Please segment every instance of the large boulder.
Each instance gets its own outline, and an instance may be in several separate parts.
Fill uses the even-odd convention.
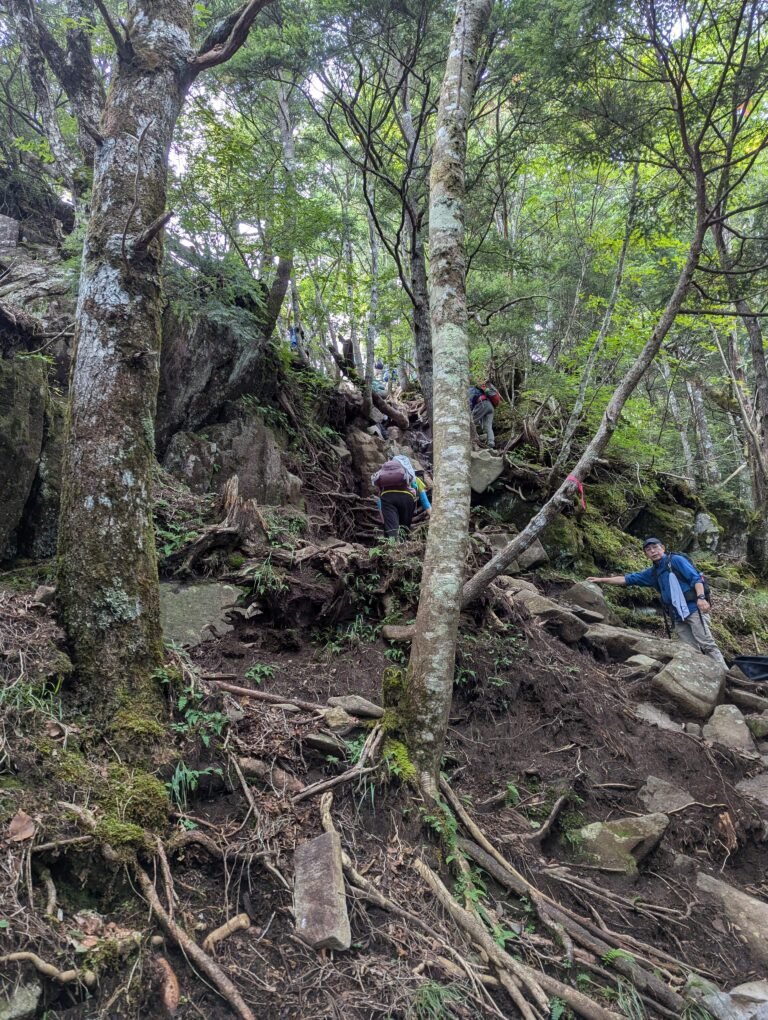
[[[484,493],[500,476],[504,469],[505,462],[503,457],[486,450],[471,452],[470,473],[470,483],[472,491],[478,494]]]
[[[161,459],[173,435],[180,431],[195,432],[212,422],[220,421],[224,409],[240,398],[264,405],[275,406],[281,374],[273,346],[263,332],[262,313],[254,305],[252,296],[244,293],[225,303],[209,302],[205,313],[182,319],[169,307],[164,314],[156,427],[156,448]],[[214,290],[218,282],[211,278],[211,286]]]
[[[669,823],[669,817],[661,812],[648,815],[615,819],[608,822],[594,822],[577,830],[585,852],[596,866],[611,871],[621,871],[631,875],[636,873],[638,864],[658,845]]]
[[[596,657],[609,661],[624,662],[632,656],[640,654],[664,662],[670,662],[682,648],[679,643],[646,635],[635,630],[598,623],[590,626],[585,635],[584,642]]]
[[[539,594],[526,590],[521,590],[515,594],[508,596],[516,604],[523,604],[532,618],[538,622],[550,633],[558,637],[567,644],[574,644],[582,638],[588,629],[586,624],[573,613],[564,608],[557,603]]]
[[[647,723],[659,729],[674,732],[682,732],[684,728],[682,724],[674,722],[669,715],[657,706],[650,703],[642,702],[635,705],[635,716],[642,721]]]
[[[681,648],[678,644],[678,654],[654,678],[652,683],[655,690],[670,700],[686,714],[696,718],[707,718],[721,700],[725,683],[725,670],[712,659],[687,648]]]
[[[716,1020],[768,1020],[768,981],[762,980],[747,982],[733,988],[728,992],[721,991],[715,984],[694,974],[689,974],[685,988],[686,996],[702,1006]]]
[[[768,903],[757,899],[728,884],[702,872],[697,875],[696,885],[703,898],[709,901],[718,913],[722,913],[731,923],[755,956],[764,966],[768,966]]]
[[[561,595],[562,601],[570,607],[575,607],[600,616],[601,620],[590,618],[594,622],[604,622],[611,625],[619,625],[620,621],[608,604],[600,587],[596,584],[586,581],[582,581],[575,584]]]
[[[713,552],[717,550],[720,539],[720,529],[716,520],[709,514],[700,510],[695,517],[692,530],[691,550]]]
[[[388,458],[386,443],[378,436],[372,435],[360,429],[353,428],[348,430],[346,437],[346,444],[352,454],[352,464],[359,492],[364,495],[370,495],[372,491],[370,479]]]
[[[757,749],[752,735],[743,715],[736,705],[724,704],[715,708],[708,722],[703,728],[703,737],[708,740],[740,752],[757,755]]]
[[[178,433],[171,439],[162,463],[169,472],[184,481],[192,491],[201,494],[211,490],[221,490],[232,475],[237,474],[239,479],[239,495],[245,499],[255,499],[259,505],[276,506],[301,503],[301,480],[289,471],[281,448],[273,431],[257,419],[238,420],[210,427],[204,434]]]
[[[214,583],[184,586],[162,583],[160,587],[160,599],[161,621],[164,640],[193,647],[206,640],[220,636],[233,629],[227,618],[227,610],[233,606],[241,592],[233,585]]]
[[[15,357],[10,359],[0,359],[0,494],[0,559],[15,555],[17,532],[37,471],[43,443],[45,414],[48,394],[46,362],[40,359]]]

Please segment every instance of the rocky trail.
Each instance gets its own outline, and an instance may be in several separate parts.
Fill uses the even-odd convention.
[[[179,644],[164,668],[175,748],[157,768],[174,802],[176,828],[154,836],[154,865],[133,867],[126,851],[137,847],[146,859],[149,800],[135,803],[129,768],[92,757],[76,729],[55,718],[55,695],[32,708],[19,696],[26,677],[50,671],[57,637],[46,591],[5,593],[5,655],[32,656],[5,696],[4,756],[14,778],[0,789],[6,836],[3,940],[37,945],[35,958],[2,948],[10,1002],[0,1016],[110,1017],[110,1000],[121,1004],[114,1016],[420,1017],[528,1016],[756,1018],[768,1016],[768,910],[764,866],[768,813],[768,689],[733,669],[725,676],[710,660],[655,632],[623,627],[598,588],[532,573],[498,578],[485,610],[464,616],[444,775],[445,813],[420,807],[409,786],[414,770],[387,714],[396,701],[408,644],[383,638],[414,609],[422,537],[396,547],[365,546],[336,539],[303,539],[256,525],[237,495],[239,548],[220,578],[170,579],[164,589],[164,633]],[[91,812],[87,791],[107,781],[117,790],[105,861],[92,838],[108,820],[98,796]],[[151,923],[131,887],[154,905]],[[61,960],[54,980],[42,965]],[[494,544],[487,532],[478,549]]]

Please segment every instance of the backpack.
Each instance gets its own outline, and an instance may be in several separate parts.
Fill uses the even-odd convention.
[[[498,406],[501,400],[500,392],[493,386],[489,384],[486,384],[483,389],[485,396],[491,403],[494,408]]]
[[[380,491],[392,489],[397,490],[406,490],[408,486],[407,474],[402,464],[395,460],[389,460],[383,465],[374,477],[374,483]]]
[[[679,581],[684,599],[687,601],[697,601],[697,596],[694,588],[688,586],[688,580],[684,578],[672,564],[671,560],[672,556],[680,556],[693,566],[696,570],[694,563],[684,554],[668,552],[660,563],[664,562],[668,570],[672,572]],[[704,595],[711,606],[711,589],[705,576],[701,573],[701,579],[704,589]],[[654,572],[657,575],[657,564],[653,564]],[[660,592],[660,587],[657,580],[657,588]]]
[[[470,409],[473,409],[480,400],[486,399],[484,390],[476,386],[472,386],[469,391],[469,395]]]

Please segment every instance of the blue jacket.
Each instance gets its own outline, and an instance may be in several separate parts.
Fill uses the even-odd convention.
[[[699,572],[686,557],[675,554],[666,554],[660,562],[658,568],[652,566],[642,571],[625,574],[625,584],[629,586],[652,587],[659,591],[662,602],[666,607],[671,607],[670,582],[670,570],[668,565],[670,561],[675,568],[678,575],[683,591],[689,588],[693,590],[696,582],[704,580]],[[695,613],[698,607],[695,596],[693,600],[686,600],[691,613]]]

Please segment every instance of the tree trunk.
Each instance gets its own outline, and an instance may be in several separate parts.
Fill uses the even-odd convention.
[[[686,386],[695,427],[701,481],[705,484],[717,484],[720,480],[720,473],[715,454],[714,445],[710,432],[700,382],[687,380]]]
[[[464,170],[468,125],[475,88],[476,53],[490,10],[490,0],[458,0],[438,112],[430,182],[430,265],[431,323],[436,366],[433,424],[435,452],[435,502],[426,549],[415,632],[408,669],[404,722],[409,749],[417,768],[423,790],[434,798],[438,792],[438,775],[452,695],[456,640],[468,534],[469,504],[470,425],[467,392],[469,372],[464,239]]]
[[[371,395],[375,366],[375,347],[377,336],[377,327],[379,296],[379,257],[378,236],[373,218],[368,208],[368,217],[369,239],[371,259],[371,276],[368,323],[366,337],[365,373],[364,380],[365,386],[364,390],[367,409],[371,408]]]
[[[652,334],[640,354],[613,393],[598,429],[572,472],[518,536],[486,564],[465,584],[463,592],[463,605],[474,601],[494,578],[502,574],[571,501],[571,494],[577,481],[583,482],[606,447],[618,424],[623,407],[659,351],[664,340],[676,317],[688,290],[699,259],[706,230],[705,203],[702,183],[697,194],[695,226],[686,261],[673,292]]]
[[[97,723],[141,740],[140,719],[146,736],[152,733],[151,718],[162,709],[162,693],[152,674],[162,657],[158,580],[152,519],[151,487],[154,467],[154,418],[158,381],[162,300],[160,275],[169,147],[187,89],[198,71],[226,60],[242,43],[261,4],[251,3],[224,38],[196,57],[191,42],[193,0],[145,0],[134,5],[130,39],[121,39],[113,25],[118,58],[100,127],[101,142],[95,157],[92,209],[84,245],[77,309],[59,539],[58,602],[77,669],[77,697]]]
[[[666,364],[661,359],[658,364],[659,371],[668,388],[668,400],[671,419],[680,437],[686,473],[687,477],[696,483],[696,476],[694,459],[687,431],[687,421],[683,418],[674,388],[674,380]]]
[[[424,245],[420,227],[414,225],[411,230],[410,241],[410,254],[411,288],[413,296],[413,329],[416,369],[427,409],[428,420],[432,420],[433,410],[433,348],[430,321],[430,306]]]

